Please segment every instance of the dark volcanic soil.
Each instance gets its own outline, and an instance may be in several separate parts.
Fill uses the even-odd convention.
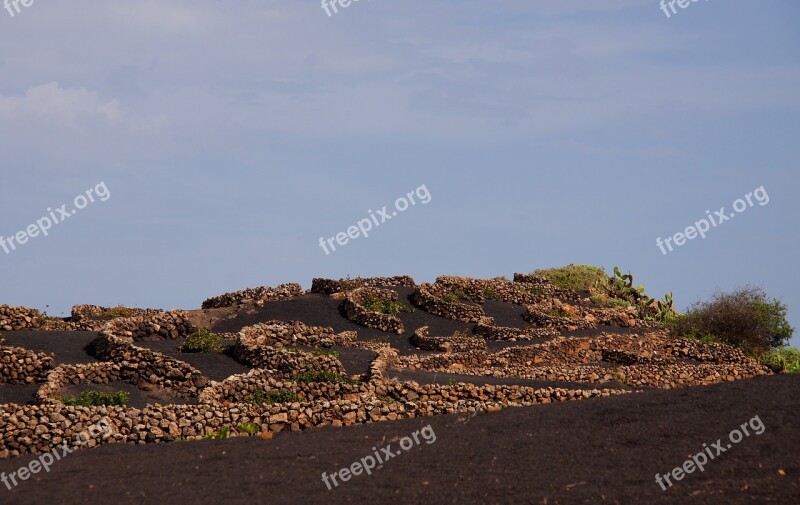
[[[800,494],[800,430],[796,416],[800,408],[800,375],[767,377],[681,390],[652,390],[639,394],[521,408],[511,408],[492,414],[440,416],[341,428],[325,428],[302,433],[279,434],[269,443],[256,438],[138,446],[107,446],[72,454],[10,491],[1,488],[3,503],[26,504],[57,503],[139,504],[262,503],[439,503],[628,504],[672,503],[679,504],[794,504]],[[655,473],[666,473],[709,445],[757,415],[766,427],[761,435],[752,434],[708,463],[702,473],[695,471],[664,492],[654,480]],[[321,479],[321,472],[333,473],[373,453],[372,448],[392,443],[392,451],[399,451],[397,440],[430,423],[437,440],[428,446],[424,441],[375,469],[372,475],[358,475],[329,492]],[[0,461],[0,471],[11,472],[31,460],[31,456]]]
[[[88,348],[89,344],[98,337],[97,333],[92,332],[46,331],[39,331],[25,330],[11,332],[3,331],[2,336],[5,340],[4,345],[22,347],[38,352],[55,353],[55,365],[64,364],[79,364],[95,362],[99,360],[90,355]]]

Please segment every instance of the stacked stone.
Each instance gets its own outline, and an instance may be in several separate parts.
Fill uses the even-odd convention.
[[[298,399],[289,403],[303,403],[320,400],[355,399],[361,394],[370,393],[375,389],[367,382],[352,383],[348,382],[304,382],[275,378],[280,376],[280,372],[275,370],[255,369],[245,374],[233,376],[221,382],[212,384],[202,392],[199,401],[203,403],[215,404],[252,402],[252,398],[258,391],[268,395],[273,392],[290,393]]]
[[[367,287],[362,287],[346,292],[345,298],[342,307],[347,318],[351,321],[357,324],[365,327],[378,329],[385,332],[403,334],[405,330],[402,322],[399,317],[393,315],[381,313],[367,309],[363,304],[370,298],[385,298],[396,302],[399,298],[399,294],[395,290]]]
[[[313,278],[310,292],[315,293],[331,294],[344,292],[363,287],[415,287],[416,284],[413,278],[409,276],[396,276],[392,277],[378,277],[347,279],[341,279],[337,280],[322,278]]]
[[[555,328],[519,328],[495,326],[492,318],[488,317],[483,317],[477,323],[473,330],[474,334],[481,336],[492,341],[507,341],[511,342],[522,341],[527,341],[550,337],[554,337],[560,335],[560,331]]]
[[[249,288],[242,290],[225,294],[207,299],[202,304],[202,309],[222,308],[248,304],[262,304],[269,301],[277,301],[290,299],[305,294],[302,288],[299,284],[293,283],[288,283],[279,285],[273,288],[268,286],[264,286],[256,288]]]
[[[674,341],[671,347],[668,351],[678,358],[689,358],[701,362],[706,362],[720,364],[744,364],[751,365],[757,362],[752,358],[748,357],[739,349],[724,344],[716,343],[706,343],[696,340],[686,339],[682,338]]]
[[[113,364],[118,371],[118,375],[110,376],[108,382],[120,379],[135,385],[141,389],[157,386],[172,390],[176,395],[186,397],[196,397],[199,393],[209,382],[199,371],[187,363],[151,350],[133,345],[130,337],[119,337],[110,333],[103,333],[92,343],[97,357]]]
[[[488,299],[521,305],[531,304],[541,300],[543,295],[536,295],[526,289],[524,285],[516,284],[504,279],[478,279],[465,277],[451,276],[441,276],[437,278],[436,283],[448,287],[457,287],[464,291],[471,299],[477,303],[483,303]]]
[[[417,347],[424,350],[437,351],[448,353],[459,352],[465,352],[475,350],[486,350],[486,343],[483,339],[470,336],[450,335],[452,336],[430,336],[428,327],[424,326],[417,329],[414,333],[411,339],[411,343]]]
[[[102,320],[113,319],[121,317],[143,316],[150,317],[165,312],[159,309],[145,309],[121,307],[107,307],[85,304],[81,304],[72,306],[70,321],[75,323],[94,322],[90,320]],[[124,316],[113,316],[114,311],[128,313]]]
[[[40,328],[44,324],[45,318],[38,310],[30,308],[18,306],[0,305],[0,330],[11,331]]]
[[[289,378],[306,371],[329,371],[342,375],[346,373],[342,363],[333,355],[317,355],[297,349],[290,350],[282,347],[249,347],[240,341],[234,348],[234,354],[237,360],[252,367],[273,370],[281,377]]]
[[[547,297],[554,298],[558,298],[562,300],[578,301],[580,298],[580,294],[574,291],[559,288],[552,284],[547,278],[528,274],[514,273],[513,283],[518,283],[526,288],[535,288]]]
[[[190,321],[188,312],[180,310],[168,311],[149,315],[140,315],[115,319],[108,322],[103,326],[102,331],[121,337],[130,337],[135,341],[147,339],[177,339],[194,333],[197,329]]]
[[[49,355],[18,347],[0,346],[0,383],[13,384],[29,384],[45,380],[54,363],[54,354]]]
[[[248,347],[258,348],[266,346],[291,346],[300,345],[316,347],[349,346],[357,337],[357,332],[347,331],[336,334],[332,327],[321,327],[309,326],[297,321],[290,321],[286,322],[274,320],[243,328],[235,338],[245,341]]]
[[[53,369],[47,376],[47,380],[36,392],[37,403],[44,404],[54,403],[61,404],[60,392],[66,385],[89,384],[107,384],[121,379],[120,365],[110,362],[102,362],[88,364],[74,365],[62,364]]]
[[[413,303],[427,312],[436,315],[449,319],[457,320],[467,322],[476,322],[481,318],[486,316],[482,308],[478,305],[458,302],[448,302],[440,297],[446,293],[447,289],[443,284],[424,284],[418,286],[412,297]]]

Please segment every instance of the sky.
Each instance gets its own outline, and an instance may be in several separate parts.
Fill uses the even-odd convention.
[[[318,1],[121,0],[53,2],[38,1],[0,12],[0,236],[23,240],[0,246],[0,304],[25,305],[65,317],[75,303],[197,309],[205,298],[246,287],[296,282],[308,288],[313,277],[411,275],[420,283],[442,275],[494,277],[574,262],[630,271],[653,297],[671,291],[680,309],[717,292],[754,284],[788,305],[790,322],[800,329],[799,227],[800,2],[793,0],[701,0],[666,16],[656,0],[358,1],[328,16]],[[675,236],[722,208],[729,218],[678,247]],[[669,237],[673,250],[664,255],[656,240]]]

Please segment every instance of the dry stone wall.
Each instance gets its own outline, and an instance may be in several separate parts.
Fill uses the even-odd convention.
[[[331,294],[349,291],[362,287],[415,287],[416,284],[413,278],[409,276],[396,276],[392,277],[377,277],[333,280],[335,279],[317,278],[312,279],[312,286],[309,292],[316,293]]]
[[[368,309],[363,305],[367,300],[375,298],[385,298],[396,302],[399,298],[399,294],[394,290],[369,287],[362,287],[346,292],[345,298],[342,307],[348,319],[357,324],[365,327],[378,329],[382,331],[400,334],[404,333],[405,329],[403,324],[399,317],[393,315],[380,313]]]
[[[7,346],[0,346],[0,383],[11,384],[29,384],[44,381],[54,364],[54,356],[51,354],[38,353],[24,348]]]
[[[417,329],[414,333],[411,339],[412,344],[421,349],[448,353],[453,352],[463,352],[475,350],[486,350],[486,343],[484,339],[466,335],[436,336],[430,336],[427,325]]]
[[[38,310],[25,307],[18,306],[0,305],[0,330],[11,331],[15,331],[27,329],[37,329],[44,325],[45,318]]]
[[[277,301],[290,299],[305,294],[302,288],[299,284],[293,283],[287,283],[273,288],[268,286],[264,286],[256,288],[250,288],[239,291],[228,293],[207,299],[202,304],[202,309],[222,308],[248,304],[262,304],[269,301]]]

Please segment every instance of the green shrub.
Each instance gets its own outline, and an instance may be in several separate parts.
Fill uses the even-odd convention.
[[[123,406],[130,400],[130,393],[123,391],[119,391],[112,393],[108,393],[97,391],[84,391],[77,397],[66,397],[62,398],[62,402],[66,405],[71,406]]]
[[[360,382],[352,379],[331,370],[306,370],[306,371],[295,376],[294,379],[299,382],[327,382],[340,383],[357,384]]]
[[[219,352],[222,348],[221,338],[217,335],[203,328],[200,328],[194,333],[186,337],[185,341],[180,345],[179,350],[182,352],[190,353],[207,352]]]
[[[252,395],[244,399],[244,402],[257,405],[272,405],[282,403],[292,403],[300,401],[300,399],[298,395],[294,393],[286,391],[271,391],[268,393],[261,389],[256,389]]]
[[[626,300],[609,297],[608,295],[604,294],[597,294],[590,297],[592,303],[599,306],[608,308],[615,307],[630,307],[631,303]]]
[[[786,343],[794,333],[794,329],[786,319],[787,307],[778,300],[768,298],[761,288],[746,287],[732,292],[717,292],[710,301],[696,303],[683,315],[677,316],[668,322],[668,327],[674,336],[711,339],[739,348],[747,354],[754,357],[761,357],[771,349],[780,347]]]
[[[778,373],[782,372],[795,373],[800,373],[800,349],[785,347],[780,347],[769,351],[761,360],[761,363],[765,365],[774,372]]]
[[[483,289],[483,295],[486,299],[491,300],[498,301],[502,301],[502,298],[500,294],[495,290],[491,288],[488,287]]]
[[[532,273],[534,275],[544,277],[559,288],[575,291],[586,291],[596,286],[598,282],[603,283],[607,281],[609,277],[603,268],[587,265],[577,265],[571,264],[564,267],[537,270]]]
[[[224,427],[203,437],[204,440],[209,440],[226,439],[230,438],[231,431],[231,427]]]
[[[443,294],[441,298],[445,301],[451,303],[473,303],[474,301],[464,290],[458,287],[452,287]]]
[[[251,435],[254,435],[259,432],[259,426],[252,422],[246,422],[236,427],[237,431]]]
[[[111,308],[101,313],[99,317],[102,319],[111,319],[123,317],[131,317],[135,315],[136,311],[132,309],[121,306],[116,306],[118,307]]]
[[[362,305],[368,310],[375,312],[397,316],[401,313],[406,312],[412,312],[415,310],[403,301],[395,301],[386,297],[373,296],[364,301]]]

